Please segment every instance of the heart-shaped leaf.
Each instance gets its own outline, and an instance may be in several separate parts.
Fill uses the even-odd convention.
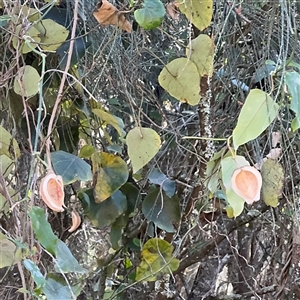
[[[131,160],[133,171],[135,173],[148,163],[157,153],[160,147],[161,143],[160,137],[153,129],[149,128],[136,127],[129,131],[126,138],[126,142],[128,147],[128,154]]]
[[[158,78],[159,83],[169,94],[177,99],[182,102],[187,103],[191,105],[197,105],[200,100],[200,76],[198,72],[197,66],[190,60],[186,58],[177,58],[165,66],[161,72]]]

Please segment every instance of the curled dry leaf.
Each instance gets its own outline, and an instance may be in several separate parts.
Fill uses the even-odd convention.
[[[282,152],[282,148],[273,148],[275,149],[271,149],[268,155],[265,156],[270,159],[277,160],[281,154]]]
[[[178,21],[179,19],[179,12],[178,8],[179,4],[174,2],[169,2],[171,3],[166,4],[166,10],[170,16],[173,20]]]
[[[93,12],[94,17],[96,18],[99,23],[100,24],[104,26],[107,25],[115,25],[129,33],[132,31],[132,27],[129,21],[127,21],[124,15],[118,11],[118,9],[106,0],[102,0],[102,4],[99,4],[99,6],[97,10]]]
[[[74,232],[80,225],[81,223],[81,219],[79,214],[77,213],[79,212],[73,211],[72,212],[72,225],[68,231],[70,232]]]
[[[49,172],[42,180],[40,186],[40,195],[49,208],[56,212],[61,212],[65,210],[63,208],[64,204],[64,189],[62,177],[58,175],[54,174],[54,172]]]
[[[235,170],[232,175],[231,182],[232,188],[236,194],[243,198],[248,204],[252,204],[254,201],[258,201],[260,198],[260,193],[262,185],[262,178],[260,172],[256,168],[249,166],[245,166]]]

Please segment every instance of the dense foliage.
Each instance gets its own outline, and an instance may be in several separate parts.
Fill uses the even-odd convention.
[[[298,4],[287,1],[246,1],[238,5],[230,1],[194,0],[177,1],[153,0],[99,1],[97,8],[92,1],[74,0],[0,1],[1,56],[0,193],[0,293],[4,299],[126,299],[213,299],[300,299],[300,290],[296,284],[300,249],[298,208],[299,190],[300,66]]]

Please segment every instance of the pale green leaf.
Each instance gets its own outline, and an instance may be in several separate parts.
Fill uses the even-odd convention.
[[[31,52],[32,50],[28,45],[27,43],[29,43],[33,49],[36,48],[37,44],[41,41],[40,34],[40,32],[33,26],[29,27],[27,31],[22,34],[21,30],[23,31],[24,29],[22,24],[21,24],[16,27],[16,31],[14,36],[12,40],[12,44],[15,49],[17,49],[19,44],[20,46],[21,44],[20,49],[21,53],[25,54]],[[24,37],[24,35],[29,37],[27,42],[25,42]],[[20,34],[23,39],[22,41],[18,36],[19,36]]]
[[[27,270],[30,271],[31,274],[33,279],[36,284],[38,289],[44,287],[46,283],[46,279],[45,278],[40,271],[38,267],[33,261],[29,259],[25,259],[23,262],[24,265]]]
[[[0,234],[0,268],[11,266],[16,262],[15,255],[16,248],[15,244],[6,238],[6,236],[1,233]]]
[[[68,30],[63,26],[57,23],[51,19],[43,19],[43,20],[33,26],[40,32],[41,42],[40,46],[43,50],[48,51],[55,51],[60,47],[63,42],[65,42],[69,34],[69,30]]]
[[[39,86],[40,76],[36,69],[33,67],[27,65],[24,67],[20,68],[18,73],[14,80],[14,90],[16,94],[27,97],[31,97],[38,93],[39,89]]]
[[[165,66],[161,72],[158,78],[159,83],[170,95],[174,97],[178,100],[182,102],[187,103],[191,105],[197,105],[200,100],[200,76],[198,72],[197,66],[190,60],[186,58],[177,58]]]
[[[278,112],[279,107],[268,94],[261,90],[257,89],[252,89],[246,99],[239,116],[237,125],[233,131],[233,140],[234,148],[237,149],[241,145],[256,138],[272,123],[276,116]]]
[[[200,34],[197,38],[193,39],[189,45],[188,46],[186,52],[187,57],[190,58],[192,62],[194,62],[197,67],[199,73],[201,77],[205,75],[212,76],[213,70],[214,45],[213,40],[209,36],[204,34]]]
[[[102,122],[104,122],[114,127],[118,133],[121,137],[125,136],[124,125],[123,121],[122,119],[111,114],[101,109],[93,109],[92,112],[98,116]]]
[[[126,141],[128,148],[128,154],[131,160],[133,171],[135,173],[149,162],[158,152],[161,145],[161,141],[159,136],[156,131],[150,128],[136,127],[127,133]]]

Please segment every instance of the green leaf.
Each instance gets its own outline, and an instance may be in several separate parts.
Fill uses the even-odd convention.
[[[24,265],[27,270],[30,271],[31,274],[33,279],[37,286],[37,289],[43,288],[44,287],[46,283],[46,279],[45,278],[40,271],[38,267],[34,262],[29,259],[25,259],[23,262]]]
[[[116,191],[111,197],[104,201],[99,204],[95,202],[93,194],[93,190],[87,190],[84,192],[79,192],[77,197],[81,200],[84,212],[88,218],[89,218],[93,225],[101,229],[114,223],[117,218],[121,215],[125,213],[127,208],[127,201],[125,196],[121,191]]]
[[[171,199],[166,195],[164,191],[163,191],[158,188],[156,188],[147,195],[143,201],[142,206],[142,211],[148,221],[152,221],[160,228],[168,232],[174,232],[174,228],[172,223],[179,222],[180,220],[180,207],[178,195],[174,195]]]
[[[201,31],[208,27],[210,24],[212,18],[213,8],[213,1],[211,0],[185,0],[179,2],[179,7],[180,11],[186,15],[187,19],[191,22]]]
[[[226,148],[223,148],[218,152],[214,154],[211,160],[207,163],[206,170],[206,176],[205,183],[207,187],[211,193],[215,193],[217,190],[220,177],[220,167],[221,161],[222,159],[231,155],[229,151],[228,152]]]
[[[281,165],[275,161],[271,159],[267,159],[263,164],[261,169],[262,181],[263,179],[262,188],[262,195],[264,202],[268,205],[272,207],[276,207],[278,204],[278,199],[282,192],[284,179],[284,171]]]
[[[290,72],[286,72],[285,76],[285,80],[292,98],[290,106],[290,109],[294,112],[296,116],[292,121],[291,125],[292,129],[293,132],[300,128],[300,74],[297,72],[294,71]]]
[[[94,188],[95,202],[99,203],[105,200],[109,197],[116,191],[124,184],[126,183],[129,175],[129,173],[127,165],[122,158],[116,155],[104,152],[94,153],[92,157],[93,167],[96,171],[94,177]]]
[[[63,26],[57,23],[51,19],[46,19],[41,21],[34,25],[34,27],[38,30],[40,34],[41,42],[40,46],[43,50],[48,51],[56,51],[67,38],[69,34],[69,30],[68,30]]]
[[[193,39],[189,45],[188,46],[186,52],[186,56],[191,59],[192,63],[193,61],[197,67],[199,73],[201,77],[205,75],[212,76],[213,70],[214,45],[213,40],[209,36],[204,34],[200,34],[197,38]]]
[[[149,175],[148,176],[149,181],[153,184],[160,185],[165,192],[168,197],[172,197],[175,193],[176,185],[175,186],[175,181],[170,180],[166,175],[156,168],[153,168]]]
[[[80,150],[79,157],[82,158],[90,158],[95,151],[95,150],[94,146],[90,145],[84,145]]]
[[[144,0],[143,7],[142,9],[138,9],[134,12],[134,16],[137,23],[142,27],[147,30],[150,30],[156,28],[161,25],[162,22],[164,18],[166,12],[164,6],[160,0]]]
[[[136,281],[153,281],[157,280],[158,276],[164,274],[168,274],[178,269],[179,265],[179,260],[173,257],[172,255],[174,247],[164,240],[158,238],[154,238],[147,241],[144,246],[141,253],[142,259],[141,264],[137,267],[136,276]]]
[[[256,138],[272,123],[276,116],[278,112],[279,107],[268,94],[261,90],[257,89],[252,89],[246,99],[239,116],[237,125],[233,131],[233,140],[234,148],[236,149],[247,142]]]
[[[124,124],[122,119],[111,114],[101,109],[93,109],[92,112],[99,117],[101,121],[106,123],[110,125],[115,128],[119,135],[119,136],[124,137],[126,133],[125,134],[124,128]]]
[[[56,253],[56,257],[57,259],[55,268],[57,272],[69,273],[70,272],[83,273],[87,273],[88,271],[79,265],[78,261],[75,258],[72,254],[70,250],[65,243],[60,240],[57,241]]]
[[[200,76],[197,67],[194,62],[186,58],[177,58],[172,61],[164,67],[159,76],[158,79],[159,84],[172,96],[183,103],[187,103],[191,105],[197,105],[200,100]]]
[[[20,68],[18,73],[14,80],[14,92],[19,95],[27,97],[31,97],[38,93],[39,89],[39,86],[40,76],[36,69],[33,67],[27,65],[24,67]],[[21,82],[21,86],[20,87],[19,81]]]
[[[83,160],[76,156],[63,151],[51,152],[52,164],[56,174],[62,176],[64,184],[65,185],[72,183],[78,180],[85,181],[92,180],[93,176],[91,170],[91,166]]]
[[[42,208],[35,206],[30,210],[29,214],[34,232],[38,240],[44,248],[52,254],[55,255],[58,238],[53,232],[50,225],[47,221],[46,219],[45,212]]]
[[[243,156],[237,156],[233,157],[231,156],[223,159],[222,159],[221,163],[222,177],[222,181],[226,191],[226,197],[228,202],[232,208],[233,210],[233,214],[235,217],[241,214],[243,210],[245,201],[233,191],[231,184],[231,178],[233,174],[233,173],[236,169],[244,166],[248,166],[249,164]]]
[[[127,200],[127,209],[126,214],[129,215],[135,211],[135,210],[138,206],[141,200],[141,197],[139,188],[132,183],[128,182],[127,182],[120,188],[121,192],[126,196]]]
[[[161,141],[159,136],[156,131],[150,128],[136,127],[127,133],[126,141],[128,148],[128,154],[131,160],[133,171],[135,173],[149,162],[158,152],[161,145]]]
[[[16,247],[14,243],[7,239],[5,235],[1,233],[0,234],[0,268],[9,267],[16,263],[15,255]]]

